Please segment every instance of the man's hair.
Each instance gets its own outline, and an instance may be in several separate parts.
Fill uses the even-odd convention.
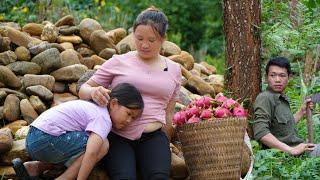
[[[291,75],[292,74],[291,67],[290,63],[288,59],[284,57],[276,57],[271,59],[270,59],[266,66],[266,75],[268,75],[270,66],[277,66],[283,68],[285,68],[287,71],[288,75]]]
[[[126,107],[130,109],[143,109],[144,107],[144,103],[141,95],[137,88],[132,85],[128,83],[121,83],[117,85],[111,90],[110,97],[110,99],[114,99],[115,98],[117,99],[119,104]]]

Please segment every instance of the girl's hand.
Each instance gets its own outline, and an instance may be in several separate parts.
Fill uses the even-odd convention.
[[[91,91],[91,96],[92,100],[98,104],[98,105],[103,106],[107,106],[108,103],[110,98],[109,93],[111,92],[110,90],[105,88],[102,86],[97,86],[99,87],[94,87],[94,89],[95,90]]]

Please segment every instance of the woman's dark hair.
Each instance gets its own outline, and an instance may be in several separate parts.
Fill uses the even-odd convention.
[[[277,57],[270,59],[266,66],[266,74],[270,73],[269,72],[270,65],[271,66],[277,66],[283,68],[285,68],[287,71],[288,75],[291,75],[292,73],[290,63],[288,59],[284,57]]]
[[[144,103],[141,95],[137,88],[132,85],[128,83],[121,83],[117,85],[111,90],[110,97],[110,99],[114,99],[115,98],[117,99],[119,104],[126,107],[130,109],[143,109],[144,107]]]
[[[135,31],[138,25],[150,25],[154,30],[158,32],[161,37],[165,37],[166,32],[168,28],[168,20],[166,16],[163,12],[152,6],[151,7],[141,12],[137,17],[134,23],[133,27],[133,31]]]

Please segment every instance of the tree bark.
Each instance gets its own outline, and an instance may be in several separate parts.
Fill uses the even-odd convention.
[[[290,0],[289,2],[290,16],[290,20],[291,24],[294,29],[297,29],[300,23],[300,17],[298,7],[298,0]]]
[[[248,106],[250,114],[252,115],[252,105],[254,102],[256,97],[261,90],[261,72],[260,53],[261,41],[259,32],[259,28],[261,21],[261,11],[260,0],[224,0],[224,30],[226,46],[226,63],[225,84],[228,91],[232,93],[232,97],[243,100],[248,100],[249,102]]]

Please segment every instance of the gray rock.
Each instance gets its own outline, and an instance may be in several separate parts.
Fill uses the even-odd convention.
[[[37,64],[32,62],[23,61],[19,61],[12,63],[6,66],[17,75],[34,74],[39,74],[41,71],[41,67]]]
[[[38,114],[41,114],[43,112],[47,109],[46,105],[44,104],[38,96],[31,95],[29,99],[30,103],[34,109],[35,109]]]
[[[94,53],[99,54],[103,49],[108,48],[116,49],[113,41],[104,30],[97,30],[93,32],[92,33],[90,37],[90,42],[91,48],[96,52]]]
[[[17,48],[16,47],[15,53],[17,57],[17,60],[22,61],[30,61],[31,57],[30,52],[26,47],[21,46]]]
[[[30,159],[27,153],[25,143],[26,142],[25,139],[23,139],[19,140],[13,141],[13,145],[11,150],[8,152],[4,154],[0,158],[0,162],[2,162],[7,165],[12,165],[12,161],[13,159],[18,157],[22,159],[22,161],[26,161]]]
[[[76,64],[80,64],[78,53],[78,52],[72,49],[68,49],[64,51],[60,54],[62,67],[66,67],[67,66]]]
[[[85,41],[83,42],[89,43],[90,41],[90,39],[91,33],[97,30],[101,30],[103,29],[101,25],[96,20],[88,18],[86,18],[81,21],[79,26],[80,30],[80,34],[82,38]]]
[[[20,115],[20,110],[19,106],[20,102],[19,98],[15,95],[13,94],[9,94],[6,98],[4,104],[4,110],[3,108],[4,118],[7,120],[11,122],[16,120],[19,119]]]
[[[29,33],[31,35],[36,36],[40,36],[42,33],[44,26],[43,24],[32,23],[28,23],[24,25],[22,29],[25,32]]]
[[[5,91],[1,90],[0,91],[0,104],[1,106],[4,101],[7,95],[7,93]],[[1,118],[0,117],[0,119],[1,119]]]
[[[57,93],[63,93],[68,91],[68,84],[61,82],[55,82],[52,92]]]
[[[95,54],[95,52],[88,48],[82,47],[80,48],[78,48],[77,51],[82,57],[89,57]]]
[[[11,41],[10,38],[6,37],[1,37],[0,35],[0,52],[4,52],[5,51],[10,50],[10,45]]]
[[[35,56],[31,61],[32,62],[34,62],[41,66],[41,73],[44,74],[48,74],[53,71],[61,67],[61,60],[59,51],[55,48],[52,48],[47,50]]]
[[[28,99],[24,99],[20,101],[20,110],[24,120],[25,120],[29,123],[27,124],[31,124],[38,116],[37,112],[35,110],[31,104]]]
[[[59,33],[63,35],[67,35],[78,34],[80,30],[78,26],[70,26],[68,27],[63,27],[59,28]]]
[[[35,95],[40,97],[42,99],[46,101],[51,101],[53,98],[53,94],[50,90],[45,87],[41,85],[34,85],[36,86],[31,86],[26,88],[26,90],[27,94],[31,95]]]
[[[17,59],[17,58],[16,54],[12,51],[8,50],[10,51],[7,51],[0,53],[0,65],[7,65],[16,61]]]
[[[21,87],[21,83],[20,80],[8,67],[4,66],[0,66],[0,82],[4,83],[6,86],[14,88],[18,88]]]
[[[30,46],[29,49],[30,52],[35,55],[40,53],[46,50],[51,48],[52,47],[51,44],[45,41],[43,42],[42,42],[36,45],[29,44],[28,46]]]
[[[80,64],[74,64],[76,65],[72,65],[61,68],[55,71],[50,74],[51,75],[55,78],[56,81],[62,81],[73,82],[79,80],[80,77],[88,70],[87,66]]]
[[[14,90],[7,88],[0,88],[0,91],[3,91],[8,94],[15,94],[20,100],[23,99],[27,98],[27,97],[24,93]]]
[[[72,15],[69,15],[65,16],[58,20],[55,24],[56,27],[59,27],[65,25],[74,26],[75,24],[75,20],[73,16]]]
[[[58,37],[59,31],[57,27],[51,23],[47,23],[44,27],[41,35],[41,40],[50,42],[54,42],[56,41]]]
[[[107,60],[111,58],[115,53],[116,55],[116,50],[111,48],[106,48],[102,50],[99,54],[99,56]]]
[[[79,91],[81,86],[91,78],[96,71],[97,70],[89,70],[84,74],[83,74],[77,82],[77,87],[76,89],[78,93]]]
[[[55,78],[53,76],[49,75],[35,75],[28,74],[24,75],[24,76],[22,80],[23,84],[23,86],[26,88],[30,86],[41,85],[45,87],[51,91],[53,88],[55,82]]]

